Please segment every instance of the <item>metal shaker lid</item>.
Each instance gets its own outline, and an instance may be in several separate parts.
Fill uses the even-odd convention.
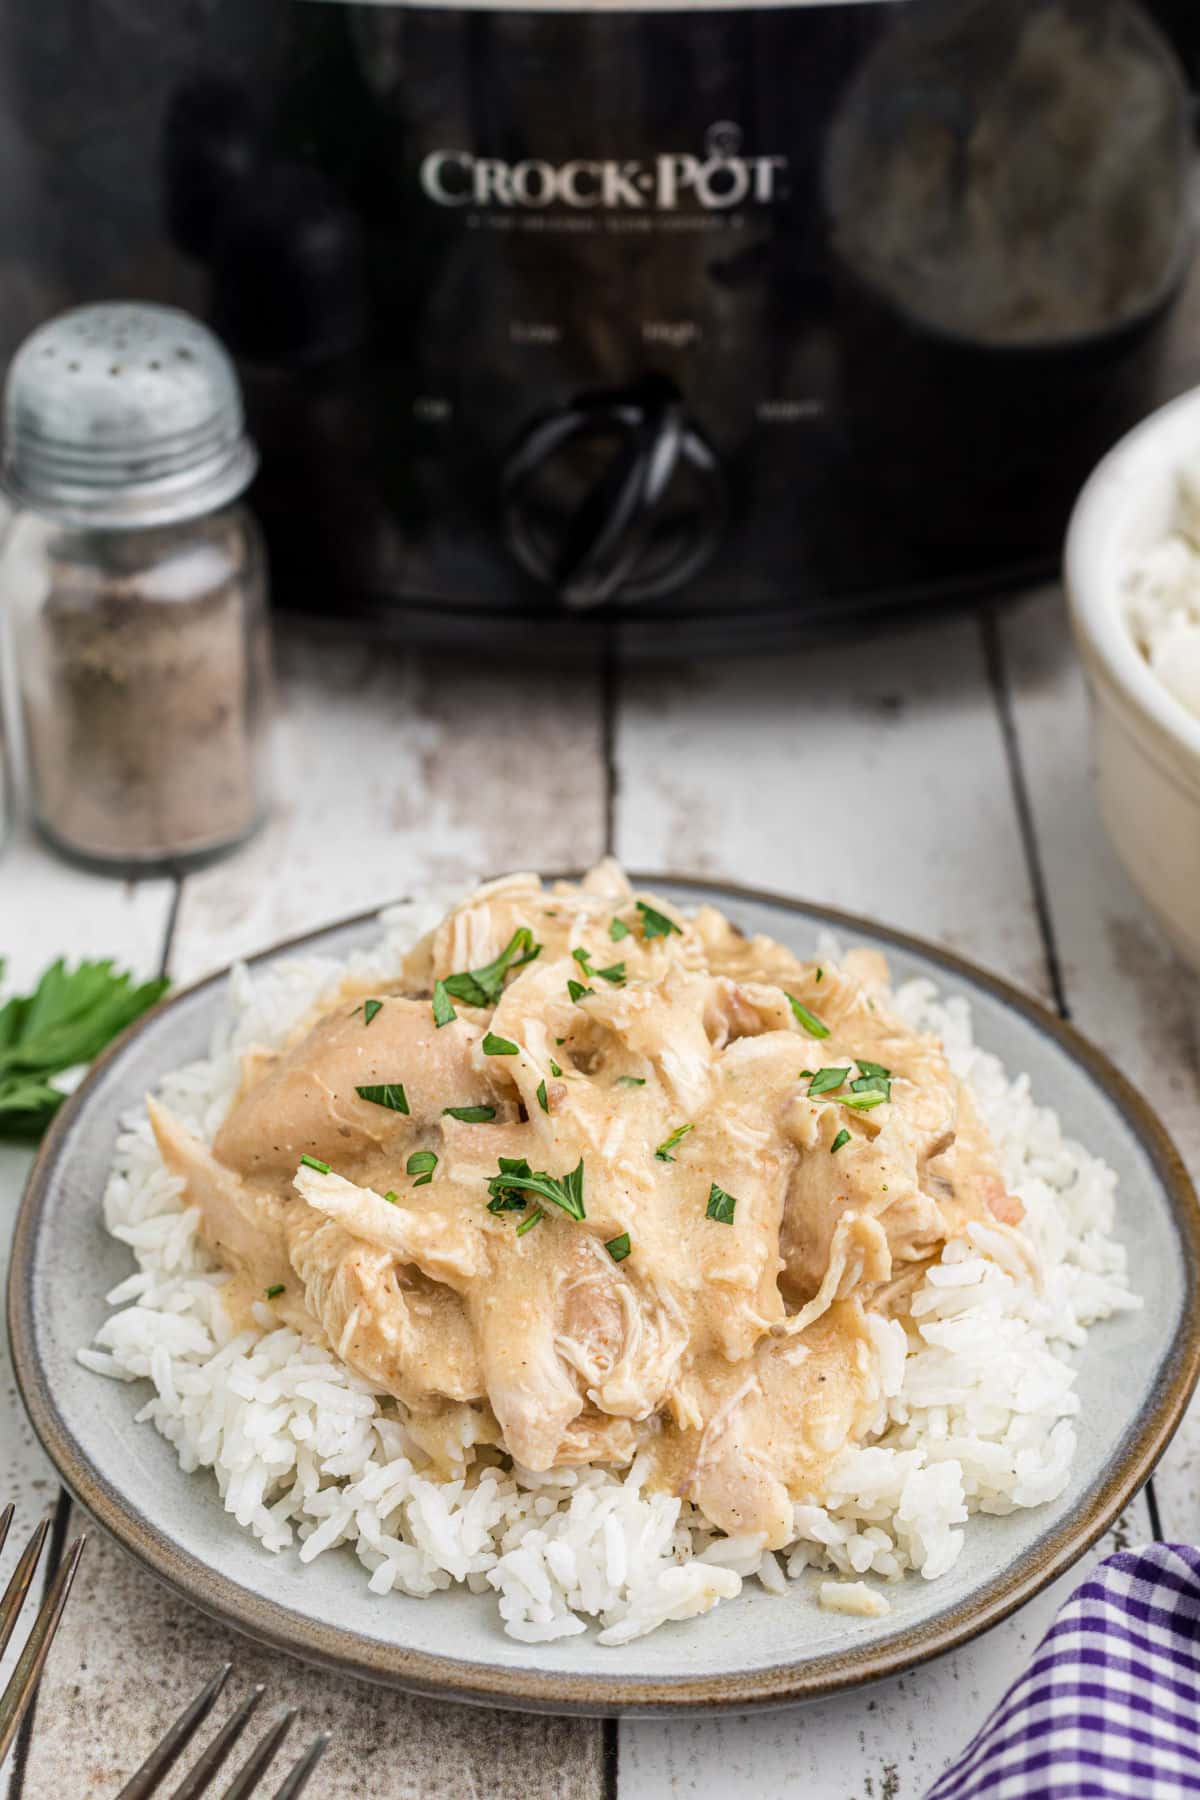
[[[153,304],[111,302],[76,308],[40,327],[25,340],[9,367],[3,402],[3,486],[14,502],[74,525],[135,528],[166,524],[203,514],[229,502],[246,488],[257,467],[257,453],[245,433],[240,386],[231,360],[214,334],[181,310]]]

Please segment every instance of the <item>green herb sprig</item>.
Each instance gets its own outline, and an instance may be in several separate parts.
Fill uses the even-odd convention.
[[[169,985],[165,977],[138,984],[130,973],[118,971],[112,959],[81,962],[72,970],[59,958],[44,971],[32,993],[11,996],[0,1009],[0,1138],[36,1142],[67,1095],[51,1081],[54,1076],[92,1061],[109,1042],[157,1001]],[[5,966],[0,958],[0,978]]]

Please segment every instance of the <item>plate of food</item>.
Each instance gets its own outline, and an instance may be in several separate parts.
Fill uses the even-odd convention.
[[[15,1234],[8,1299],[14,1366],[34,1427],[71,1491],[142,1564],[210,1613],[289,1652],[377,1681],[481,1703],[596,1713],[755,1706],[826,1695],[945,1652],[1007,1615],[1086,1550],[1146,1479],[1184,1409],[1200,1368],[1200,1217],[1186,1171],[1145,1101],[1100,1052],[1025,996],[938,949],[830,910],[698,881],[629,879],[609,861],[579,879],[512,875],[447,903],[411,901],[292,942],[165,1001],[109,1049],[54,1123],[32,1175]]]

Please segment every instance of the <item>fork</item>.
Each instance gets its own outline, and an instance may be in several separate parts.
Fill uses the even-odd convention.
[[[0,1762],[6,1757],[34,1695],[72,1585],[86,1539],[82,1535],[72,1542],[44,1597],[33,1627],[0,1699]],[[15,1568],[0,1603],[0,1657],[7,1649],[29,1590],[50,1528],[50,1519],[43,1519],[34,1531]],[[0,1553],[4,1548],[15,1513],[12,1502],[0,1514]]]
[[[115,1800],[147,1800],[177,1761],[216,1703],[233,1665],[224,1663],[180,1715],[117,1796]],[[170,1796],[170,1800],[195,1800],[207,1792],[254,1714],[266,1690],[257,1685],[227,1721]],[[285,1712],[258,1745],[224,1793],[221,1800],[250,1800],[297,1716],[296,1708]],[[316,1736],[274,1793],[273,1800],[298,1800],[329,1742],[328,1733]]]

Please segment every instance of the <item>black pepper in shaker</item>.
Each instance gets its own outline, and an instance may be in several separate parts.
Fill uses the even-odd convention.
[[[30,335],[11,364],[4,395],[3,484],[16,509],[0,563],[0,597],[10,616],[34,813],[42,833],[62,852],[108,870],[132,873],[208,859],[244,841],[265,815],[270,669],[265,555],[257,525],[239,499],[254,474],[257,454],[245,434],[240,390],[231,361],[211,332],[178,310],[154,305],[109,303],[72,310]]]

